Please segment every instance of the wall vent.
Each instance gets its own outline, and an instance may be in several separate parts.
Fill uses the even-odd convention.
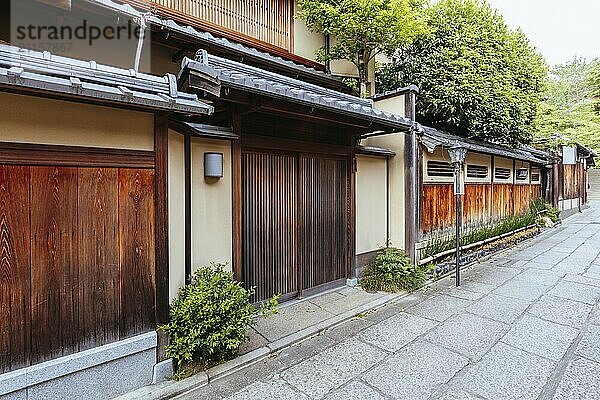
[[[470,178],[484,179],[488,177],[488,168],[487,166],[479,165],[474,165],[471,164],[467,165],[467,177]]]
[[[447,162],[433,161],[427,161],[427,175],[433,177],[454,177],[454,169],[452,165]]]
[[[506,168],[495,168],[495,179],[506,180],[510,179],[511,171],[510,169]]]

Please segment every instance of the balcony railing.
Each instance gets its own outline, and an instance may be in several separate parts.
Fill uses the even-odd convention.
[[[291,17],[293,4],[291,0],[152,0],[151,3],[172,10],[185,16],[191,17],[225,29],[257,40],[282,49],[290,50],[291,24]]]

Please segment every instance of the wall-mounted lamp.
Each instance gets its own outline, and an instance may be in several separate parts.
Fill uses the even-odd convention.
[[[223,161],[224,157],[223,153],[211,152],[205,152],[204,155],[204,174],[205,178],[216,178],[218,179],[223,178]]]

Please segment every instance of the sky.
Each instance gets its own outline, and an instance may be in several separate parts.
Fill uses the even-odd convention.
[[[575,56],[591,59],[600,57],[600,0],[487,0],[491,5],[500,11],[509,25],[513,27],[520,27],[537,48],[539,52],[545,56],[548,63],[553,65],[569,61]]]

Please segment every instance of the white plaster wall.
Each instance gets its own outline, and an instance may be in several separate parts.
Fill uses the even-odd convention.
[[[387,175],[386,158],[362,155],[358,155],[357,160],[356,187],[356,254],[360,254],[376,250],[385,245],[386,241],[387,217],[387,188],[386,179]]]
[[[38,97],[5,93],[0,93],[0,141],[40,144],[99,147],[144,150],[154,150],[154,114],[140,112]]]
[[[175,131],[169,130],[168,144],[169,148],[168,157],[168,207],[169,229],[169,295],[171,301],[177,295],[178,289],[185,284],[185,187],[184,164],[184,137]]]
[[[363,141],[363,144],[388,148],[397,154],[389,160],[389,174],[390,178],[389,185],[389,221],[390,227],[389,236],[392,247],[405,248],[405,200],[404,149],[405,133],[398,133],[396,134],[370,138]]]
[[[192,215],[192,270],[212,262],[227,263],[231,271],[232,253],[232,190],[231,145],[229,141],[199,138],[194,138],[191,143]],[[224,154],[224,177],[220,179],[204,179],[204,152],[220,152]]]
[[[316,61],[315,51],[323,47],[325,43],[325,39],[324,35],[318,33],[310,32],[307,28],[303,20],[295,17],[293,27],[294,27],[293,42],[293,53],[301,57],[311,60]],[[298,5],[297,1],[294,1],[294,14],[298,9]]]
[[[380,100],[374,102],[375,107],[381,110],[391,112],[398,115],[405,117],[405,103],[406,95],[398,95],[393,97],[387,98]]]

